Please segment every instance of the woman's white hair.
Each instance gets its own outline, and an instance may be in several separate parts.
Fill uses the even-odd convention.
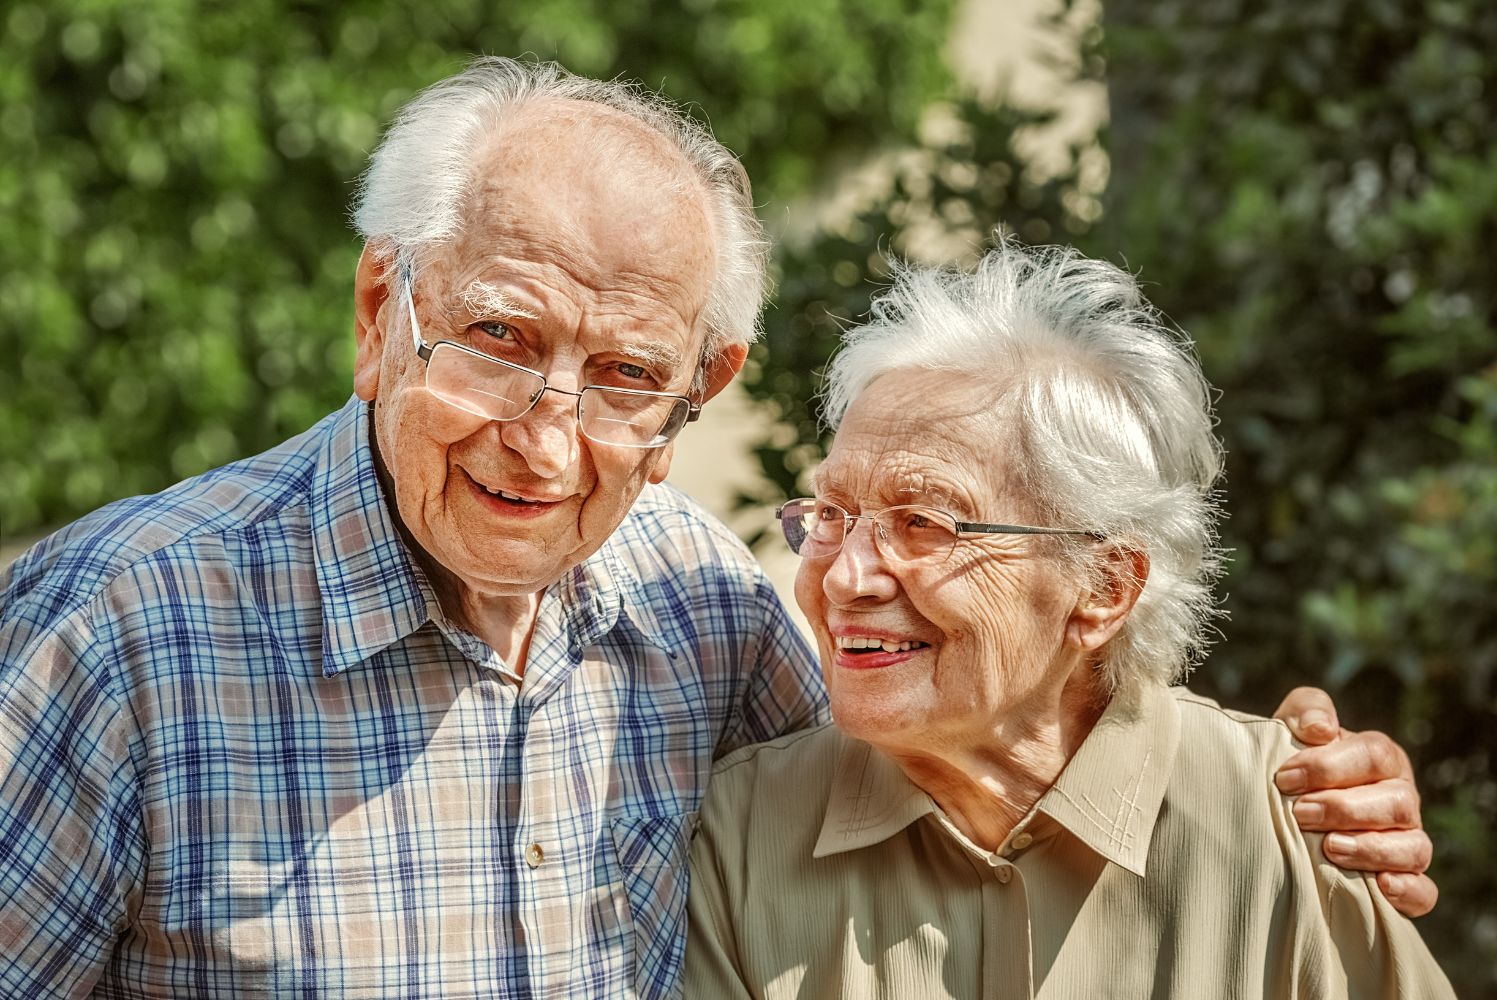
[[[1184,336],[1166,326],[1128,273],[1067,248],[1028,248],[1004,240],[969,273],[900,267],[892,287],[874,300],[869,321],[845,334],[845,347],[832,361],[824,393],[826,419],[835,428],[854,399],[881,375],[903,368],[946,371],[993,382],[993,407],[1007,433],[993,460],[1010,463],[1013,494],[1044,525],[1084,528],[1105,535],[1105,543],[1077,539],[1060,542],[1071,565],[1097,584],[1110,547],[1143,550],[1151,565],[1143,593],[1119,634],[1100,652],[1105,681],[1111,694],[1133,695],[1143,684],[1176,682],[1204,648],[1214,605],[1211,588],[1221,564],[1216,542],[1217,506],[1213,486],[1222,469],[1222,452],[1213,431],[1210,390]]]
[[[391,264],[415,269],[429,252],[453,241],[463,230],[463,212],[473,185],[476,152],[516,109],[539,102],[557,100],[593,103],[624,114],[666,139],[692,168],[704,189],[717,238],[716,271],[705,312],[706,334],[703,357],[711,357],[730,344],[750,344],[759,334],[758,318],[767,290],[766,263],[768,243],[753,207],[749,180],[739,161],[704,128],[666,98],[627,81],[597,81],[573,75],[553,62],[525,62],[499,57],[478,57],[459,73],[426,88],[402,107],[374,153],[360,182],[352,218],[367,244]]]

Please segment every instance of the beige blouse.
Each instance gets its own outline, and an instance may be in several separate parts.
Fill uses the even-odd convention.
[[[891,760],[827,726],[738,751],[716,765],[693,850],[685,988],[687,998],[992,998],[1453,997],[1453,992],[1411,923],[1391,909],[1371,877],[1342,871],[1323,859],[1319,835],[1301,834],[1271,775],[1296,747],[1281,723],[1227,711],[1182,689],[1153,689],[1134,708],[1110,707],[1052,787],[995,854],[967,840]]]

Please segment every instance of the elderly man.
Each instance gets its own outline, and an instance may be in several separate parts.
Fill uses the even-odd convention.
[[[780,509],[787,542],[803,557],[795,594],[816,634],[835,724],[734,753],[716,768],[693,853],[686,994],[706,998],[954,998],[1453,997],[1410,921],[1395,912],[1370,878],[1340,872],[1293,822],[1291,802],[1273,787],[1273,771],[1294,753],[1288,729],[1169,689],[1203,643],[1216,570],[1214,485],[1221,468],[1206,384],[1189,353],[1157,320],[1128,274],[1069,252],[1000,245],[969,275],[906,270],[834,361],[828,377],[828,417],[840,427],[811,497]]]
[[[367,242],[355,276],[356,398],[296,439],[158,494],[114,503],[40,543],[0,579],[0,996],[659,996],[672,991],[682,965],[688,839],[714,757],[821,721],[826,699],[808,651],[754,561],[728,531],[662,482],[675,436],[741,367],[764,292],[764,242],[740,165],[702,129],[651,94],[570,76],[556,67],[485,58],[407,104],[373,156],[354,217]],[[1307,753],[1298,779],[1324,789],[1328,823],[1365,832],[1345,860],[1405,872],[1419,907],[1431,903],[1415,807],[1401,823],[1388,820],[1389,803],[1415,803],[1407,767],[1385,738],[1358,736]],[[1330,729],[1329,704],[1312,694],[1285,707]]]

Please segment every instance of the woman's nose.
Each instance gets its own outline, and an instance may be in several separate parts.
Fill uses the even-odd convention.
[[[848,604],[865,599],[888,599],[898,591],[898,585],[875,537],[881,528],[868,518],[859,517],[850,521],[841,548],[834,556],[823,581],[823,587],[829,599],[838,604]]]

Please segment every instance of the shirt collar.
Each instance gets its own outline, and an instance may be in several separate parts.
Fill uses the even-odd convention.
[[[327,678],[367,660],[380,650],[414,632],[431,619],[438,608],[434,593],[400,538],[379,483],[369,436],[369,406],[353,396],[326,427],[311,488],[311,520],[322,611],[322,671]]]
[[[575,641],[581,646],[594,644],[616,626],[621,617],[626,618],[645,639],[674,658],[678,651],[664,637],[664,631],[652,608],[652,602],[645,598],[643,585],[631,565],[630,548],[642,543],[631,537],[627,520],[616,530],[598,551],[568,572],[553,590],[559,600],[568,629]]]
[[[831,784],[828,805],[813,856],[818,858],[871,846],[890,838],[921,817],[937,812],[937,807],[927,794],[912,782],[892,759],[863,742],[844,737]]]
[[[1174,764],[1180,729],[1178,706],[1170,689],[1150,684],[1133,700],[1114,699],[1036,809],[1053,818],[1099,855],[1140,877],[1145,876],[1148,850]]]
[[[1179,737],[1178,707],[1168,689],[1150,685],[1136,701],[1114,700],[1033,811],[1045,813],[1101,856],[1140,877],[1144,876],[1149,845],[1172,770]],[[845,738],[831,785],[826,812],[813,856],[817,857],[863,848],[886,840],[925,815],[939,815],[939,809],[926,793],[913,784],[893,760],[860,741]]]

